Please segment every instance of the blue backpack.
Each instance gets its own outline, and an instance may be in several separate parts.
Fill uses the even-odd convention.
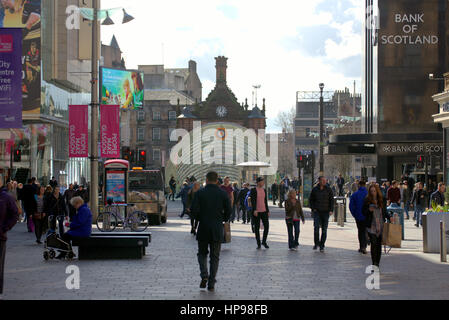
[[[248,198],[250,197],[251,190],[250,192],[249,190],[245,198],[244,203],[245,206],[247,211],[251,211],[252,210],[251,203],[248,202]]]

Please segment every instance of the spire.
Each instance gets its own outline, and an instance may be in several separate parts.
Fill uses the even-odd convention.
[[[119,46],[116,38],[115,35],[113,35],[110,45],[112,47],[120,50],[120,47]]]
[[[226,85],[227,79],[227,60],[229,59],[223,56],[220,56],[215,58],[216,62],[216,82],[217,84]]]

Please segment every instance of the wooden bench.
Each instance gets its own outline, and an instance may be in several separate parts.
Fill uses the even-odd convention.
[[[82,239],[74,239],[71,245],[79,248],[78,255],[79,260],[113,259],[142,259],[146,248],[151,240],[148,235],[139,236],[133,235],[121,235],[121,236],[106,234],[100,236],[93,233],[90,238]]]

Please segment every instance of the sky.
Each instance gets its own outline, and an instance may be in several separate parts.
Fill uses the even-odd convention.
[[[358,93],[361,89],[363,1],[357,0],[217,0],[173,0],[157,1],[135,0],[102,0],[102,9],[123,7],[136,19],[128,24],[121,25],[122,11],[110,17],[118,24],[102,27],[102,42],[108,45],[115,34],[128,68],[136,69],[138,65],[164,64],[166,68],[187,68],[189,59],[196,60],[198,67],[198,73],[203,85],[203,100],[215,86],[215,57],[222,55],[228,57],[228,85],[241,103],[247,98],[251,106],[253,85],[261,85],[258,94],[260,107],[262,98],[266,99],[268,132],[279,132],[273,121],[280,111],[286,111],[295,106],[296,91],[319,91],[318,83],[325,82],[325,90],[341,90],[348,86],[352,92],[354,79]]]

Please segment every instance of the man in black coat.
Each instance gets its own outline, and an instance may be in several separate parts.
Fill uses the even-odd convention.
[[[245,199],[249,191],[249,184],[247,183],[245,183],[240,191],[237,200],[238,198],[239,205],[240,203],[239,209],[242,210],[242,218],[243,224],[249,223],[251,221],[250,218],[250,212],[247,212],[247,209],[245,205]]]
[[[446,190],[445,184],[442,182],[441,181],[438,185],[438,189],[433,193],[431,194],[429,208],[433,207],[432,206],[432,202],[433,202],[438,206],[445,206],[445,196],[444,194]]]
[[[271,188],[271,192],[273,203],[273,205],[276,205],[276,201],[278,197],[278,186],[275,181],[275,183],[272,184]]]
[[[77,197],[81,197],[86,204],[89,203],[89,193],[84,187],[84,185],[81,185],[75,193],[74,196]]]
[[[191,212],[194,217],[199,223],[197,235],[198,245],[198,258],[201,274],[201,280],[200,288],[205,288],[207,286],[209,291],[213,291],[215,286],[216,278],[218,269],[221,244],[224,238],[224,228],[223,223],[230,220],[231,212],[231,205],[230,200],[226,192],[220,189],[217,184],[218,176],[217,172],[209,172],[206,177],[206,187],[196,192],[192,205]],[[210,250],[210,274],[208,271],[207,265],[208,247]]]
[[[339,176],[337,180],[338,192],[340,197],[343,196],[343,190],[345,182],[345,181],[341,174],[339,174]]]
[[[253,213],[254,225],[254,229],[258,246],[257,249],[261,249],[261,244],[266,248],[266,249],[270,249],[267,243],[267,239],[269,230],[269,217],[270,213],[268,203],[267,191],[264,188],[265,183],[264,178],[260,177],[256,179],[257,186],[251,190],[250,196],[251,200],[251,205]],[[261,219],[264,227],[263,239],[261,243],[260,236],[260,225]],[[258,199],[264,199],[263,202]]]
[[[21,199],[23,203],[25,214],[24,214],[28,223],[28,219],[32,219],[35,212],[36,212],[37,208],[37,204],[34,196],[35,196],[36,193],[35,188],[33,185],[33,181],[32,179],[28,179],[28,183],[27,184],[23,186],[23,188],[21,192]],[[27,224],[28,228],[28,232],[33,232],[30,228],[30,224]]]
[[[325,177],[319,177],[319,183],[312,191],[309,199],[310,207],[312,211],[312,215],[314,219],[314,242],[315,244],[313,249],[316,250],[320,246],[320,252],[324,252],[325,244],[327,237],[327,233],[329,218],[333,213],[334,207],[334,195],[331,188],[327,185],[327,181]],[[319,232],[320,228],[322,229],[321,240],[319,236]]]
[[[75,197],[76,190],[75,192],[73,184],[70,184],[68,189],[65,191],[63,196],[64,200],[68,207],[69,211],[70,222],[75,215],[76,213],[76,209],[71,205],[70,200]]]

